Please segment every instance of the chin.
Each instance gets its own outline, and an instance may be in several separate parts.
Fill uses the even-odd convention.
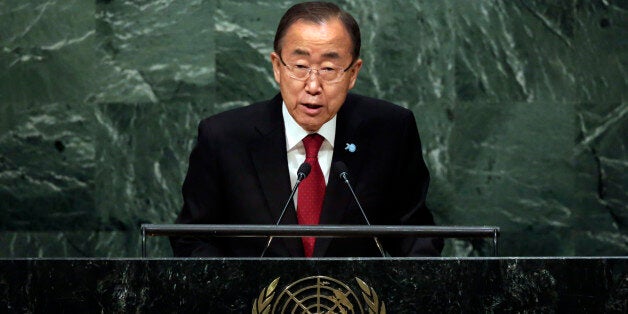
[[[309,132],[315,132],[319,130],[320,128],[320,126],[316,126],[308,125],[304,127],[305,130]]]
[[[322,125],[310,123],[299,123],[300,126],[307,131],[312,132],[318,131]]]

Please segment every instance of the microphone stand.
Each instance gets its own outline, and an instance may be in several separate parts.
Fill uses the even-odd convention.
[[[302,180],[306,178],[309,174],[311,170],[311,164],[304,162],[300,166],[297,172],[297,179],[295,184],[288,198],[276,223],[276,225],[279,225],[283,217],[299,186]],[[264,257],[264,256],[272,241],[274,237],[270,236],[264,249],[260,257]]]
[[[371,225],[358,199],[356,194],[353,189],[349,181],[348,176],[346,169],[346,165],[343,164],[345,163],[339,162],[338,168],[340,168],[342,172],[340,174],[340,178],[346,183],[350,190],[352,195],[358,206],[366,222],[369,227]],[[382,256],[382,257],[386,257],[386,254],[384,250],[382,245],[377,237],[373,237],[373,238]]]

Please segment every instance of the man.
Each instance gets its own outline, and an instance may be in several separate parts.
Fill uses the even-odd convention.
[[[296,180],[298,167],[305,161],[312,165],[310,173],[302,182],[295,198],[282,219],[282,224],[342,224],[365,225],[365,220],[347,187],[338,175],[337,163],[342,161],[349,170],[351,181],[371,223],[377,225],[433,225],[433,219],[425,204],[429,175],[422,158],[419,136],[411,111],[383,101],[347,93],[355,84],[362,62],[360,58],[360,30],[353,17],[333,4],[318,2],[296,4],[282,17],[275,36],[274,49],[270,56],[275,79],[282,92],[271,100],[222,113],[200,122],[197,143],[190,157],[188,172],[183,187],[184,205],[176,223],[211,224],[275,224]],[[265,256],[295,257],[312,256],[381,256],[372,238],[275,238]],[[266,245],[265,238],[172,238],[171,242],[175,256],[259,256]],[[391,256],[432,256],[441,254],[442,241],[434,239],[391,238],[382,240],[383,247]]]

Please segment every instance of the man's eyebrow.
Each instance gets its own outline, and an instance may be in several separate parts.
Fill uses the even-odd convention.
[[[339,59],[340,57],[340,55],[336,52],[327,52],[322,55],[325,58],[335,59]]]
[[[332,51],[331,52],[327,52],[322,54],[323,59],[324,58],[335,59],[339,59],[340,57],[339,53]],[[292,55],[306,56],[310,56],[310,54],[308,51],[301,49],[298,48],[291,52]]]
[[[293,55],[308,56],[311,54],[308,51],[297,48],[298,49],[295,49],[291,54]]]

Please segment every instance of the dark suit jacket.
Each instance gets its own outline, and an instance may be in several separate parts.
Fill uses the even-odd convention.
[[[182,189],[184,204],[176,222],[199,224],[275,224],[291,190],[287,163],[285,133],[281,110],[282,98],[278,95],[273,99],[222,113],[203,120],[199,126],[197,143],[190,156],[188,172]],[[418,132],[412,112],[390,103],[349,93],[338,113],[336,135],[332,162],[343,161],[348,167],[351,181],[371,223],[375,225],[433,225],[434,221],[425,203],[429,174],[423,160]],[[265,246],[266,238],[172,238],[171,243],[175,256],[259,256]],[[347,187],[339,178],[332,165],[319,224],[366,224]],[[317,238],[314,256],[381,256],[372,238]],[[384,238],[382,242],[385,250],[393,256],[439,256],[443,241],[434,239]],[[265,256],[296,257],[304,256],[300,238],[275,238]],[[283,219],[282,224],[297,224],[296,212],[292,202]],[[355,144],[357,150],[352,153],[345,149],[347,143]]]

